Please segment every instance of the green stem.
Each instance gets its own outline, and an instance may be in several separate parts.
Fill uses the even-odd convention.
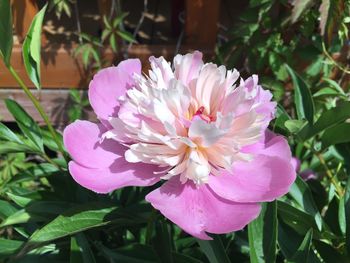
[[[316,151],[312,146],[307,143],[304,143],[304,146],[313,152],[319,160],[322,165],[324,168],[327,176],[336,189],[337,192],[339,197],[343,196],[343,190],[340,184],[335,175],[333,175],[333,174],[329,168],[321,152]]]
[[[322,44],[323,51],[327,58],[331,60],[333,64],[337,67],[342,71],[347,74],[350,74],[350,71],[345,68],[336,62],[333,58],[328,52],[325,46],[324,41]]]
[[[48,116],[47,115],[42,107],[40,103],[35,97],[16,72],[10,64],[8,68],[10,72],[20,86],[32,102],[35,107],[43,119],[47,126],[53,138],[53,139],[57,145],[59,150],[62,154],[65,159],[67,159],[64,149],[57,136],[56,132],[51,123]]]
[[[64,170],[56,163],[46,154],[42,154],[41,156],[49,163],[53,165],[57,168],[62,172],[64,172]]]

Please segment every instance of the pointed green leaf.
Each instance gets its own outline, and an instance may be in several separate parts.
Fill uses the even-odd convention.
[[[40,66],[41,58],[41,37],[42,25],[45,13],[47,8],[47,3],[35,16],[27,33],[27,35],[23,44],[23,57],[25,68],[29,77],[35,86],[39,89],[41,88]]]
[[[303,127],[299,133],[298,132],[298,137],[303,140],[306,140],[323,131],[326,129],[330,128],[341,122],[342,122],[347,119],[350,118],[350,102],[340,102],[337,106],[331,109],[324,111],[320,117],[313,126],[311,123],[310,123]]]
[[[133,35],[126,31],[117,31],[117,34],[123,39],[127,41],[132,43],[136,42],[133,36]]]
[[[200,247],[203,252],[207,257],[210,263],[230,263],[230,261],[219,236],[217,235],[213,237],[213,240],[201,240],[197,239],[198,244],[199,243]]]
[[[322,219],[321,215],[318,210],[313,198],[311,191],[306,183],[298,176],[290,189],[289,193],[305,212],[313,216],[315,219],[318,229],[321,230],[322,228]]]
[[[274,202],[268,203],[263,204],[263,207],[259,217],[252,222],[248,226],[248,232],[250,252],[250,263],[272,263],[276,261],[276,252],[277,230],[277,204],[275,200]]]
[[[333,145],[341,143],[350,142],[350,135],[349,137],[350,131],[350,123],[342,123],[338,125],[337,125],[326,130],[323,134],[321,139],[322,143],[322,148],[324,149],[332,145]]]
[[[167,224],[163,222],[157,222],[156,224],[155,231],[155,235],[152,241],[153,246],[155,251],[159,257],[161,262],[171,263],[174,262],[172,255],[172,243],[171,236],[169,232],[169,229]]]
[[[13,240],[6,239],[2,238],[0,238],[0,259],[13,255],[23,244],[23,241]]]
[[[306,234],[302,242],[290,261],[294,263],[307,263],[309,259],[309,255],[312,239],[313,232],[311,228]]]
[[[8,109],[13,116],[22,132],[27,138],[33,142],[33,143],[37,148],[39,150],[43,152],[44,150],[43,145],[43,141],[41,131],[38,125],[37,124],[27,112],[16,102],[12,100],[6,98],[5,103]]]
[[[95,263],[96,261],[91,249],[88,241],[83,233],[79,233],[74,236],[71,237],[71,242],[70,251],[71,249],[70,258],[70,263],[78,263],[82,262],[87,263]]]
[[[10,2],[10,0],[1,0],[0,3],[0,52],[2,55],[5,63],[8,67],[10,65],[10,61],[13,43],[13,34],[12,30],[13,26],[12,21],[12,12]]]
[[[7,126],[2,123],[0,123],[0,139],[6,140],[14,142],[21,144],[22,144],[21,140],[19,139],[17,135],[10,130]]]
[[[350,255],[350,178],[349,176],[348,181],[345,189],[344,198],[344,202],[343,200],[344,206],[345,221],[346,229],[346,244],[347,254]]]
[[[296,107],[297,114],[299,119],[301,120],[305,118],[312,124],[313,123],[314,113],[314,102],[311,93],[310,89],[304,80],[291,68],[287,65],[285,65],[292,79],[294,88],[294,99]]]

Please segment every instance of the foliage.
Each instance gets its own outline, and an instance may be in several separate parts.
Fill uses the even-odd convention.
[[[192,263],[207,262],[213,263],[232,262],[350,262],[350,131],[349,70],[341,56],[347,56],[348,46],[349,1],[318,1],[250,0],[237,19],[237,23],[229,32],[229,41],[217,47],[217,59],[220,63],[239,68],[244,74],[258,73],[265,88],[270,89],[279,104],[275,119],[270,127],[274,132],[286,135],[292,148],[292,154],[301,160],[301,171],[311,169],[318,175],[317,179],[305,181],[299,176],[287,195],[274,202],[263,204],[261,215],[245,229],[231,234],[213,236],[213,241],[203,241],[194,239],[166,220],[143,200],[150,189],[130,187],[115,191],[107,195],[99,195],[82,188],[73,181],[67,170],[66,153],[61,151],[58,145],[62,144],[62,137],[57,131],[54,135],[46,126],[39,126],[25,110],[13,100],[6,100],[6,106],[16,121],[16,127],[0,123],[0,261],[9,262],[156,262]],[[102,67],[102,43],[106,42],[117,53],[117,36],[129,41],[134,39],[119,27],[126,14],[111,19],[104,17],[105,28],[100,39],[81,33],[83,41],[75,53],[81,54],[85,67]],[[8,0],[1,0],[0,5],[0,52],[9,69],[12,40],[8,25],[12,24]],[[40,76],[38,50],[42,20],[38,18],[32,24],[23,52],[36,76]],[[71,91],[71,97],[75,104],[70,111],[71,121],[80,117],[89,102],[76,91]],[[50,1],[50,7],[70,15],[69,6],[73,1]]]

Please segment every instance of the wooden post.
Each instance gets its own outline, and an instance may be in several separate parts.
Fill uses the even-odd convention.
[[[186,37],[186,43],[194,48],[214,48],[216,41],[218,28],[217,25],[219,17],[220,0],[186,0],[186,23],[185,27]]]
[[[99,12],[101,16],[101,24],[104,28],[103,20],[103,16],[106,16],[108,19],[110,14],[112,6],[112,0],[98,0],[98,4]]]
[[[23,42],[24,39],[32,21],[34,17],[38,11],[38,6],[35,0],[12,0],[12,8],[14,23],[15,28],[15,32],[18,36],[20,42]]]

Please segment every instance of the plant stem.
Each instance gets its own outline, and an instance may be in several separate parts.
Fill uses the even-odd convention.
[[[63,148],[63,147],[58,138],[56,132],[51,123],[47,115],[42,107],[40,103],[25,84],[10,64],[8,68],[10,72],[20,86],[32,102],[35,107],[43,119],[47,126],[49,131],[58,147],[59,151],[62,153],[63,157],[67,160],[67,157]]]
[[[344,196],[343,195],[343,191],[340,185],[339,186],[339,182],[336,178],[332,173],[329,168],[322,154],[318,152],[315,152],[315,153],[318,158],[320,162],[324,167],[326,171],[326,174],[329,178],[336,189],[339,196],[340,197]]]
[[[340,185],[338,180],[337,179],[333,174],[329,168],[321,152],[316,151],[312,146],[307,143],[304,143],[304,146],[313,152],[319,160],[322,165],[325,169],[327,177],[329,178],[331,182],[334,186],[335,187],[339,197],[343,196],[343,190]]]
[[[322,44],[323,51],[327,58],[331,60],[333,64],[346,74],[350,74],[350,71],[345,68],[335,61],[333,58],[328,52],[325,46],[324,41]]]
[[[56,163],[46,154],[42,154],[41,156],[48,162],[53,165],[57,168],[62,172],[64,172],[64,170]]]

